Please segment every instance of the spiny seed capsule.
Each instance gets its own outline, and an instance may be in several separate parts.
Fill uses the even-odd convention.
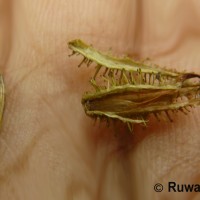
[[[69,47],[73,52],[73,54],[83,55],[83,60],[78,66],[80,67],[84,62],[88,67],[92,62],[96,64],[96,70],[93,77],[90,81],[91,85],[94,87],[95,91],[84,94],[82,98],[82,103],[84,107],[86,114],[94,118],[119,120],[127,124],[130,130],[132,131],[132,125],[136,123],[139,124],[146,125],[148,121],[148,117],[152,114],[160,121],[160,116],[163,112],[170,122],[174,121],[169,114],[175,112],[180,111],[186,114],[189,112],[189,108],[200,105],[200,75],[193,73],[186,73],[173,70],[167,70],[162,68],[157,65],[147,65],[142,62],[135,61],[128,58],[118,58],[107,55],[100,52],[91,47],[80,40],[74,40],[69,43]]]

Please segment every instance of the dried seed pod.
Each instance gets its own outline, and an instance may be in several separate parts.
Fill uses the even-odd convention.
[[[83,95],[82,101],[86,114],[95,118],[101,117],[99,118],[117,119],[127,124],[130,130],[132,130],[132,124],[135,123],[146,125],[149,115],[153,114],[159,120],[161,119],[157,116],[163,113],[172,122],[173,120],[170,114],[170,111],[180,111],[185,113],[188,107],[192,107],[200,104],[200,82],[194,83],[193,79],[200,79],[200,75],[193,73],[184,73],[173,70],[162,69],[162,68],[156,65],[146,65],[142,62],[134,61],[128,58],[116,58],[102,53],[89,46],[80,40],[76,40],[69,42],[69,48],[73,50],[73,52],[83,55],[84,59],[82,60],[89,60],[97,64],[96,71],[93,78],[90,82],[94,86],[95,91]],[[104,70],[103,77],[106,82],[105,84],[102,80],[102,76],[98,75]]]

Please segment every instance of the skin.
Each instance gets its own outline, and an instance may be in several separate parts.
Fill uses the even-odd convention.
[[[173,116],[174,124],[163,120],[159,122],[152,118],[147,129],[135,126],[135,135],[127,134],[127,130],[119,125],[109,128],[103,124],[94,126],[92,120],[86,116],[80,102],[83,92],[89,89],[88,80],[94,72],[93,68],[77,67],[81,59],[80,57],[69,58],[70,51],[67,46],[68,41],[79,38],[92,44],[99,50],[108,51],[111,46],[113,54],[121,55],[126,54],[139,59],[150,57],[154,63],[180,70],[199,72],[200,58],[199,54],[200,50],[199,25],[200,17],[198,9],[200,3],[196,1],[179,0],[175,1],[135,1],[131,0],[73,1],[65,0],[55,1],[51,0],[38,1],[24,0],[12,1],[0,0],[0,28],[0,63],[6,86],[6,102],[0,137],[0,199],[36,199],[40,200],[67,199],[94,199],[98,200],[117,199],[199,199],[199,193],[176,193],[167,191],[167,185],[170,180],[180,184],[200,183],[199,165],[200,119],[200,109],[196,108],[186,117],[183,113]],[[164,191],[160,193],[156,193],[153,188],[156,183],[163,183]]]

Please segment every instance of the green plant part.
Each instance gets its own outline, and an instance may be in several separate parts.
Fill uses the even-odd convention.
[[[80,67],[84,62],[88,66],[92,63],[96,63],[96,70],[93,77],[90,81],[91,85],[96,89],[92,92],[88,92],[83,95],[82,101],[86,114],[94,118],[119,120],[127,124],[130,130],[132,131],[132,124],[141,124],[146,126],[149,117],[152,113],[160,122],[160,117],[161,113],[165,113],[167,117],[171,122],[173,121],[170,115],[170,112],[175,112],[180,111],[186,114],[189,110],[189,108],[200,104],[200,75],[193,73],[187,73],[164,69],[156,65],[147,65],[142,62],[134,61],[129,58],[117,58],[101,53],[80,40],[76,40],[69,42],[69,48],[74,52],[71,54],[79,54],[83,55],[83,60],[78,66]]]

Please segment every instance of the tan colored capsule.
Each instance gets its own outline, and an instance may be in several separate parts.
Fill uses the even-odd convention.
[[[83,64],[89,65],[88,60],[91,62],[96,63],[96,70],[93,77],[90,81],[91,85],[94,87],[95,91],[88,92],[82,96],[82,101],[86,114],[91,117],[109,120],[110,119],[122,121],[122,122],[127,124],[130,130],[132,130],[132,124],[140,124],[147,125],[149,115],[153,114],[160,122],[160,115],[165,115],[171,123],[173,120],[171,116],[173,113],[179,111],[185,114],[190,110],[188,108],[200,105],[200,74],[192,73],[179,72],[175,70],[168,70],[157,65],[149,65],[139,61],[135,61],[129,58],[118,58],[98,51],[80,40],[74,40],[69,43],[69,48],[73,50],[73,54],[79,54],[83,55],[83,59],[79,67]]]

